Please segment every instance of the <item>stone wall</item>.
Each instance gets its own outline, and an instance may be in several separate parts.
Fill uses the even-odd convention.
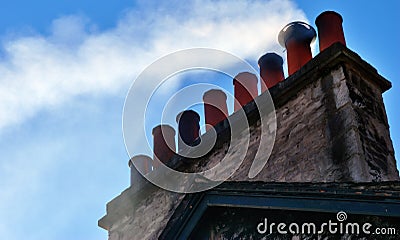
[[[277,129],[273,151],[266,165],[263,169],[255,178],[251,179],[247,177],[254,153],[245,161],[232,180],[272,181],[285,182],[329,181],[335,180],[335,171],[336,167],[332,164],[332,160],[328,150],[329,141],[326,130],[326,107],[324,104],[325,96],[322,90],[321,77],[293,96],[282,106],[276,108]],[[256,151],[258,147],[252,140],[252,144],[249,149]],[[261,154],[260,157],[266,157]],[[262,145],[260,149],[262,151]]]

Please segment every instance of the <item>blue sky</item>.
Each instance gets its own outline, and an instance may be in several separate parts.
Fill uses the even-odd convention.
[[[276,51],[283,56],[283,50],[276,42],[277,33],[283,25],[293,20],[307,20],[313,25],[316,16],[324,10],[335,10],[343,16],[347,46],[376,68],[385,77],[393,83],[393,88],[384,94],[391,134],[398,160],[400,149],[400,112],[398,105],[400,90],[400,77],[397,60],[400,53],[397,15],[400,8],[398,1],[326,1],[243,1],[233,3],[229,1],[173,1],[161,3],[145,1],[52,1],[48,0],[28,1],[3,1],[0,10],[0,130],[0,235],[2,239],[107,239],[107,232],[97,226],[97,220],[105,214],[105,204],[126,188],[129,183],[128,155],[125,150],[122,134],[122,110],[126,94],[134,78],[148,65],[160,57],[173,51],[193,47],[212,47],[231,52],[247,60],[254,65],[259,56],[268,51]],[[231,84],[217,83],[231,92]]]

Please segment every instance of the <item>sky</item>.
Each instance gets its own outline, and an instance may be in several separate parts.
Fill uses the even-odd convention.
[[[399,1],[331,1],[287,0],[257,1],[171,1],[167,2],[147,1],[96,1],[92,0],[74,1],[54,1],[46,0],[28,1],[2,1],[0,11],[0,234],[2,239],[107,239],[107,232],[97,226],[97,220],[105,214],[105,204],[129,186],[128,154],[125,149],[122,131],[122,113],[126,95],[135,78],[149,65],[161,57],[175,51],[195,47],[208,47],[230,52],[244,59],[256,68],[257,58],[268,51],[275,51],[284,57],[284,49],[277,44],[277,34],[284,25],[295,20],[308,21],[313,27],[316,16],[325,10],[335,10],[342,15],[347,46],[376,68],[380,74],[392,82],[393,87],[383,95],[397,159],[400,159],[400,111],[397,105],[400,93],[400,77],[397,58],[400,54],[400,40],[396,17],[400,8]],[[181,83],[182,76],[176,79],[169,89],[175,90],[198,79],[188,75],[185,84]],[[149,113],[149,119],[155,119],[146,126],[147,132],[157,124],[154,111]],[[229,92],[233,89],[229,81],[215,83]],[[166,95],[161,91],[153,104],[157,106]],[[211,73],[203,72],[200,76],[207,78]],[[138,139],[138,148],[146,142]],[[319,52],[314,45],[314,55]]]

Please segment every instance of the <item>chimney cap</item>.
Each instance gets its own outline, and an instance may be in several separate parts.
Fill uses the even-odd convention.
[[[340,21],[342,24],[343,20],[342,16],[338,13],[334,11],[328,10],[329,11],[325,11],[318,15],[315,21],[315,23],[318,27],[320,20],[321,22],[321,18],[322,18],[329,15],[333,15],[337,17],[339,17],[337,18],[341,20]]]
[[[303,41],[311,43],[312,42],[316,39],[316,32],[314,28],[310,25],[304,22],[300,21],[296,21],[290,23],[283,27],[283,28],[279,33],[278,37],[278,41],[281,46],[286,48],[286,44],[288,40],[292,39],[292,38],[299,42]]]
[[[156,131],[161,131],[161,127],[162,129],[162,131],[171,131],[174,135],[175,133],[175,132],[174,128],[169,125],[165,124],[161,124],[156,126],[152,129],[152,134],[154,135]]]
[[[128,166],[131,167],[133,165],[133,161],[137,160],[138,159],[146,159],[152,161],[152,158],[146,155],[142,154],[138,155],[136,155],[131,158],[128,162]]]
[[[256,75],[252,73],[248,72],[241,72],[237,74],[233,79],[233,83],[234,85],[237,81],[241,83],[244,81],[242,80],[249,81],[258,82],[258,79]]]
[[[209,97],[214,98],[216,96],[220,96],[224,97],[225,101],[227,98],[227,97],[224,91],[223,91],[219,89],[213,89],[206,91],[203,95],[203,101],[207,98]]]
[[[188,115],[186,116],[191,116],[191,118],[194,118],[198,120],[196,121],[200,121],[200,116],[196,111],[192,110],[185,110],[177,114],[176,118],[176,122],[179,123],[179,121],[183,114]]]
[[[278,70],[282,68],[283,62],[283,58],[279,55],[273,52],[271,52],[265,54],[259,58],[258,63],[259,67],[261,68],[273,70],[277,69]]]

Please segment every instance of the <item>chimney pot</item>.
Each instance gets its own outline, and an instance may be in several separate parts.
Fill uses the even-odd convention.
[[[264,92],[268,89],[272,87],[278,83],[284,80],[283,66],[283,61],[282,57],[275,53],[266,53],[266,54],[260,57],[258,61],[258,64],[260,68],[260,74],[262,81],[261,88],[263,93]]]
[[[158,167],[160,163],[158,161],[162,162],[162,163],[166,164],[169,160],[175,153],[175,147],[176,149],[175,140],[175,131],[171,126],[167,125],[159,125],[155,127],[154,127],[152,131],[153,137],[153,153],[154,167]]]
[[[325,11],[318,16],[315,21],[318,30],[319,46],[320,51],[322,51],[330,46],[334,43],[339,42],[346,46],[346,44],[342,24],[343,20],[342,16],[338,13],[333,11]]]
[[[312,55],[310,46],[311,42],[315,40],[316,33],[313,27],[306,23],[298,21],[287,24],[281,31],[278,36],[278,40],[281,46],[285,47],[287,50],[288,68],[289,76],[298,70],[312,58]]]
[[[234,110],[236,111],[243,107],[245,105],[253,100],[258,94],[257,84],[258,82],[257,76],[251,73],[247,72],[243,72],[238,74],[237,74],[233,80],[235,101]]]
[[[213,126],[225,119],[228,115],[228,113],[226,101],[227,98],[225,93],[221,90],[216,89],[212,89],[204,93],[203,97],[204,105],[205,117],[206,129],[208,130]]]
[[[128,165],[130,168],[131,174],[130,178],[130,182],[131,186],[138,184],[141,184],[144,178],[141,174],[146,174],[151,171],[152,161],[152,160],[149,156],[143,155],[138,155],[133,157],[129,160]],[[135,167],[133,163],[135,163],[136,167]]]
[[[195,145],[195,140],[198,139],[199,135],[200,128],[199,124],[200,118],[199,114],[192,110],[185,110],[177,115],[176,120],[178,124],[178,132],[179,136],[178,145],[178,149],[180,150],[186,146],[184,145],[188,145],[190,146]]]

